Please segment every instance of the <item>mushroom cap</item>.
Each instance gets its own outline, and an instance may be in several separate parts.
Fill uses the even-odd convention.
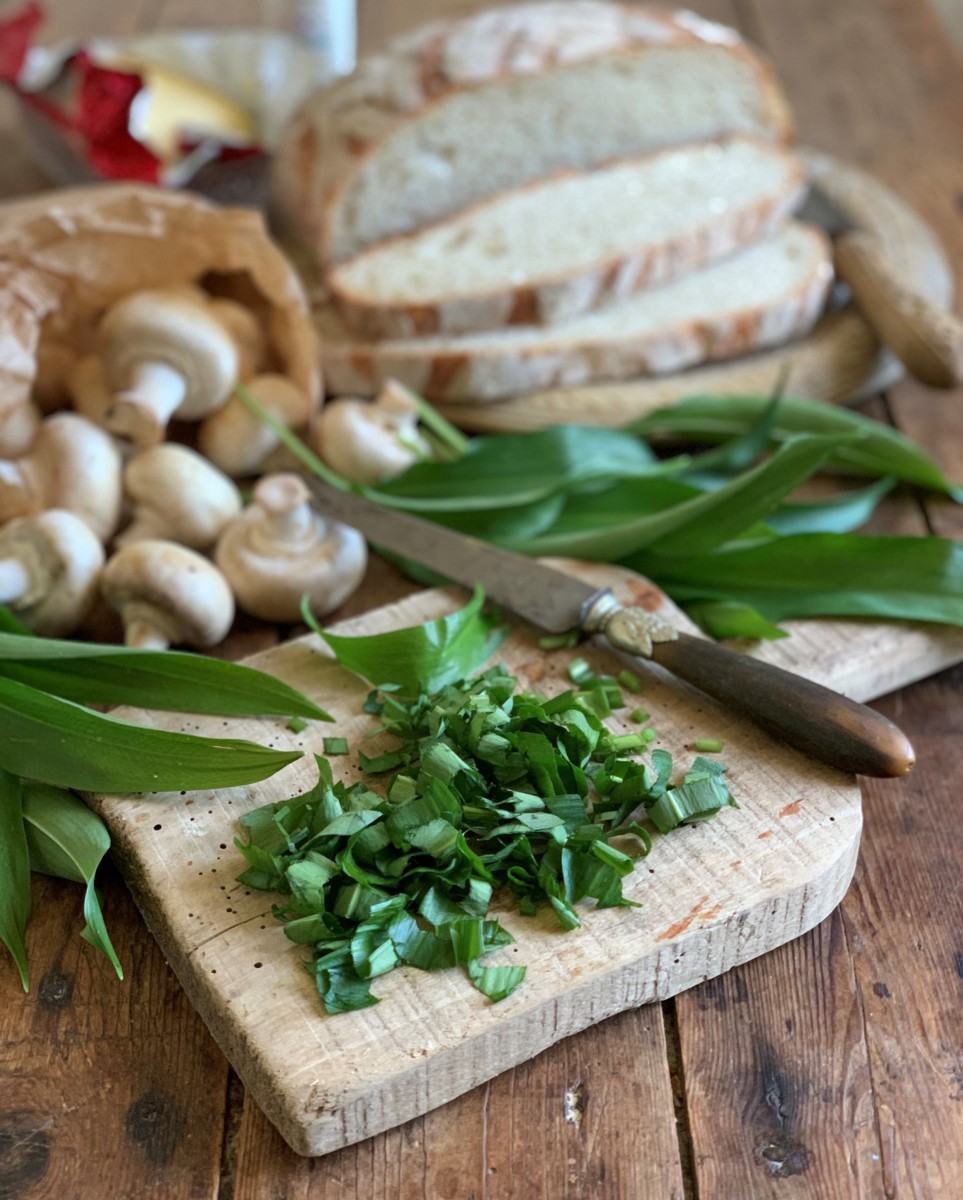
[[[105,561],[102,543],[81,518],[66,510],[52,509],[38,515],[15,518],[0,528],[0,559],[17,558],[26,568],[30,582],[28,589],[11,606],[21,620],[39,636],[59,637],[73,632],[87,615],[97,595],[98,576]]]
[[[264,367],[267,357],[267,338],[258,319],[249,307],[238,302],[223,298],[211,298],[207,309],[222,325],[234,341],[239,357],[239,378],[244,381],[251,379]]]
[[[177,417],[186,420],[197,420],[213,411],[225,402],[238,379],[239,361],[237,348],[230,335],[205,304],[195,302],[180,289],[137,291],[111,307],[104,316],[99,331],[105,374],[114,392],[135,388],[138,369],[155,363],[167,367],[183,379],[184,393],[176,408]]]
[[[267,621],[292,622],[300,619],[301,598],[306,595],[314,615],[323,616],[337,608],[361,583],[367,567],[367,545],[362,535],[352,528],[324,518],[307,503],[308,491],[300,477],[289,472],[266,476],[256,485],[253,502],[224,529],[215,551],[215,561],[230,582],[239,606],[251,615]]]
[[[254,415],[238,397],[231,397],[221,408],[206,418],[199,427],[197,444],[202,454],[227,474],[235,478],[256,474],[263,466],[265,460],[279,445],[277,434]],[[308,422],[314,404],[303,390],[283,375],[268,373],[253,378],[245,386],[275,418],[290,429]]]
[[[201,455],[187,447],[176,443],[163,443],[142,451],[129,460],[123,471],[123,489],[136,506],[131,525],[115,539],[117,547],[150,537],[168,539],[198,550],[211,547],[228,521],[242,510],[241,493],[231,480]]]
[[[372,485],[399,474],[430,451],[428,445],[417,429],[417,411],[390,403],[385,405],[349,397],[343,397],[327,402],[319,411],[312,426],[311,437],[315,450],[331,468],[350,481]]]
[[[119,549],[108,561],[101,574],[101,591],[107,603],[119,612],[128,628],[135,623],[143,623],[159,633],[166,643],[208,647],[220,642],[229,631],[234,615],[234,600],[228,582],[214,564],[194,551],[163,539],[147,539]]]
[[[75,513],[85,521],[102,542],[109,540],[118,524],[121,510],[121,454],[109,434],[79,414],[61,411],[43,420],[28,453],[8,462],[0,462],[0,521],[16,516],[34,514],[50,508],[63,508]]]

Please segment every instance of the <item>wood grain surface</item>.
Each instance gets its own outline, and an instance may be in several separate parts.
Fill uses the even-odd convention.
[[[22,1200],[46,1197],[277,1200],[663,1200],[878,1199],[956,1200],[963,1171],[960,1024],[963,833],[959,821],[963,672],[958,667],[901,690],[878,705],[914,739],[921,761],[907,781],[862,783],[866,819],[854,883],[839,909],[810,934],[671,1001],[612,1017],[407,1125],[319,1159],[299,1158],[285,1145],[231,1072],[149,935],[117,873],[106,872],[101,887],[109,926],[127,970],[124,984],[77,935],[82,925],[80,889],[53,881],[37,881],[28,941],[36,983],[26,999],[9,970],[0,975],[0,1194]],[[963,288],[963,148],[959,135],[963,86],[959,52],[927,0],[692,0],[696,11],[738,26],[771,54],[793,104],[802,141],[871,173],[914,207],[935,230]],[[863,408],[923,444],[951,478],[963,479],[962,395],[937,393],[904,381]],[[45,0],[53,34],[123,31],[229,15],[210,1]],[[875,531],[963,534],[960,508],[903,494],[886,501],[874,521]],[[361,0],[361,33],[367,47],[410,23],[473,5],[462,0]],[[0,93],[0,195],[24,195],[47,185],[20,137],[13,102]],[[411,587],[385,564],[373,563],[368,583],[343,616],[406,594]],[[227,649],[250,654],[271,636],[262,629],[240,628]]]

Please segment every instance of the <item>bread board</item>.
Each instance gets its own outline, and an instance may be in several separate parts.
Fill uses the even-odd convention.
[[[788,394],[834,403],[848,403],[869,396],[896,382],[904,373],[900,363],[881,348],[873,331],[851,302],[823,315],[806,339],[776,349],[670,375],[547,390],[498,401],[437,404],[438,409],[457,426],[474,433],[518,432],[571,422],[619,427],[688,395],[770,393],[784,378]],[[923,219],[897,194],[865,172],[814,150],[801,150],[808,174],[855,224],[878,237],[906,285],[946,308],[952,304],[953,275],[943,249]]]
[[[356,744],[369,719],[358,714],[368,686],[337,667],[314,635],[292,641],[247,661],[302,689],[337,717],[337,726],[316,722],[297,735],[281,720],[225,719],[152,713],[118,713],[154,726],[253,740],[306,751],[306,757],[262,784],[209,793],[89,798],[110,826],[117,860],[149,926],[190,998],[254,1098],[295,1151],[320,1155],[395,1126],[447,1101],[568,1036],[619,1011],[673,995],[798,936],[823,919],[843,897],[853,872],[862,822],[857,781],[778,744],[655,667],[647,668],[643,698],[663,746],[685,763],[694,738],[720,737],[739,807],[710,822],[661,838],[625,884],[640,909],[584,910],[582,929],[563,935],[549,918],[503,917],[518,942],[490,959],[528,963],[525,984],[503,1003],[492,1005],[456,970],[428,975],[405,967],[377,980],[378,1006],[336,1018],[324,1015],[300,954],[271,915],[272,894],[247,890],[234,880],[246,864],[232,844],[242,811],[307,789],[316,779],[312,756],[325,736],[337,732]],[[902,629],[874,623],[799,623],[796,637],[767,647],[767,656],[779,661],[781,646],[793,644],[808,673],[864,698],[963,657],[963,631],[911,630],[904,655]],[[542,652],[535,631],[520,625],[498,654],[526,685],[545,691],[561,690],[571,652]],[[367,633],[414,624],[450,611],[466,598],[456,591],[431,590],[338,625],[340,633]],[[566,564],[568,569],[691,628],[660,591],[629,571],[600,564]],[[619,668],[607,648],[582,647],[597,669]],[[348,777],[351,758],[336,758],[335,770]]]

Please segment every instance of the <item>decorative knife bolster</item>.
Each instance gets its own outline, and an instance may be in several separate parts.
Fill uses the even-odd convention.
[[[678,631],[661,618],[638,607],[622,607],[610,591],[606,591],[591,604],[582,619],[582,628],[588,633],[602,633],[613,647],[635,655],[651,659],[654,643],[671,641],[679,637]]]

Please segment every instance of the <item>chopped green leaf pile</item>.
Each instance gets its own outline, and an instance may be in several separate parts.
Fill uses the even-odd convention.
[[[530,916],[547,904],[564,931],[579,927],[578,903],[593,899],[598,907],[628,906],[621,882],[651,847],[650,827],[665,834],[680,824],[706,819],[733,802],[720,764],[697,758],[682,780],[672,785],[672,756],[656,749],[646,763],[638,755],[649,746],[650,730],[614,735],[603,719],[623,703],[616,679],[577,669],[578,684],[552,699],[517,690],[517,680],[499,665],[406,701],[387,689],[372,691],[365,707],[393,739],[393,748],[376,756],[359,755],[363,778],[350,786],[334,780],[328,760],[318,757],[320,780],[310,792],[251,811],[241,819],[248,839],[235,842],[250,864],[239,880],[251,887],[282,892],[286,899],[273,909],[291,941],[313,948],[309,967],[328,1013],[356,1010],[376,1003],[371,981],[402,963],[428,971],[461,965],[476,988],[495,1002],[509,995],[525,977],[524,965],[482,966],[484,955],[515,940],[489,910],[496,891],[511,896],[519,913]]]

